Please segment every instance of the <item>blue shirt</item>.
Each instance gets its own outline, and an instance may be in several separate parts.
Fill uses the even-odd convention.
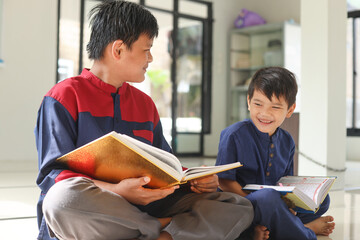
[[[224,172],[218,174],[219,178],[235,180],[242,186],[249,184],[258,184],[275,185],[278,180],[283,176],[289,175],[293,175],[293,158],[295,150],[295,144],[290,134],[286,131],[280,128],[270,137],[267,133],[263,133],[258,130],[251,120],[248,119],[241,122],[238,122],[228,127],[222,131],[220,138],[219,148],[216,165],[221,165],[229,163],[240,162],[244,166]]]

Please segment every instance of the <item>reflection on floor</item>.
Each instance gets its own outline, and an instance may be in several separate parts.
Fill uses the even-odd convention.
[[[39,191],[35,183],[37,172],[37,162],[10,161],[8,162],[0,162],[0,235],[0,239],[5,239],[18,240],[36,239],[37,233],[36,210],[36,205]],[[329,237],[319,236],[318,239],[323,240],[356,240],[360,239],[360,182],[359,178],[360,172],[360,162],[347,162],[346,166],[347,168],[346,173],[338,175],[339,182],[345,182],[342,187],[335,185],[330,193],[331,201],[331,207],[327,214],[331,215],[335,217],[336,227],[334,232]],[[182,161],[183,165],[187,167],[202,165],[214,165],[214,159],[208,158],[184,158]]]

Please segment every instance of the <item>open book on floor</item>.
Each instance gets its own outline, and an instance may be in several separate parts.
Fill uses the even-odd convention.
[[[113,131],[59,158],[56,160],[67,165],[70,170],[87,175],[93,178],[109,182],[115,183],[127,178],[135,178],[145,176],[149,176],[152,180],[146,185],[151,188],[160,188],[185,183],[190,180],[198,178],[235,168],[240,167],[241,163],[236,163],[218,166],[196,167],[190,168],[184,171],[179,160],[172,154],[163,150],[137,140],[126,135],[117,133]]]
[[[265,185],[249,184],[244,187],[243,190],[248,190],[252,191],[259,190],[265,188],[272,188],[278,191],[286,198],[292,201],[296,205],[295,211],[300,212],[316,212],[328,193],[336,178],[337,177],[325,177],[303,176],[285,176],[278,181],[276,186]]]

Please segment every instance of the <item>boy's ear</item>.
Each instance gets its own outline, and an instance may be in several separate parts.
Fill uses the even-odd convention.
[[[125,46],[124,42],[121,40],[117,40],[112,43],[111,52],[112,56],[116,59],[119,59],[124,46]]]
[[[248,109],[250,112],[250,102],[249,95],[247,95],[247,101]]]
[[[290,118],[292,115],[296,107],[296,103],[294,103],[288,110],[288,112],[286,116],[286,118]]]

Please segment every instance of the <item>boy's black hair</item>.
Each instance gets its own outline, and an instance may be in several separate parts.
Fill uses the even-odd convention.
[[[146,34],[150,39],[158,36],[158,26],[156,18],[147,10],[138,4],[124,1],[113,0],[111,1],[105,1],[99,4],[92,9],[89,14],[91,29],[91,34],[89,43],[87,45],[87,51],[90,59],[102,59],[105,47],[110,43],[117,40],[121,39],[130,50],[132,45],[138,38],[142,34]]]
[[[250,101],[252,98],[255,90],[261,91],[270,101],[274,94],[277,98],[284,97],[289,109],[296,101],[296,96],[298,88],[295,75],[287,69],[280,67],[267,67],[259,70],[253,76],[248,89],[248,94]]]

